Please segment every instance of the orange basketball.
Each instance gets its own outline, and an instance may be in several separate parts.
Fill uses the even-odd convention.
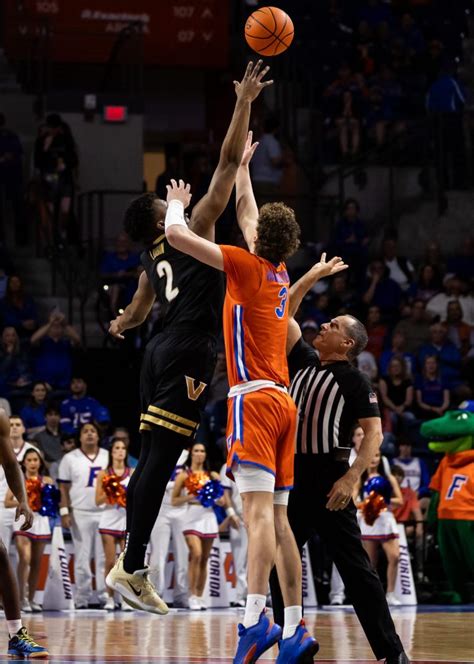
[[[294,27],[291,18],[281,9],[274,7],[262,7],[253,12],[247,20],[245,27],[245,37],[248,44],[255,52],[262,56],[275,56],[285,51],[290,45],[294,36]]]

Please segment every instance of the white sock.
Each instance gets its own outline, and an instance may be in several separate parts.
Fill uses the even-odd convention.
[[[23,620],[20,619],[16,620],[7,620],[7,627],[9,634],[10,638],[14,636],[22,627],[22,621]]]
[[[291,606],[284,609],[284,628],[282,638],[284,639],[292,637],[295,633],[297,628],[302,620],[302,606]]]
[[[248,594],[247,599],[243,624],[246,629],[258,623],[261,614],[265,607],[266,601],[266,596],[258,594]]]

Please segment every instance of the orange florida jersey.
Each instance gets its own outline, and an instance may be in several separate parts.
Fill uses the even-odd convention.
[[[281,263],[277,266],[243,249],[232,246],[221,245],[224,261],[224,268],[227,278],[227,288],[224,306],[223,323],[229,383],[230,387],[254,380],[269,380],[288,387],[289,380],[286,349],[288,318],[289,279],[285,264]]]
[[[443,519],[468,520],[474,520],[474,449],[453,454],[446,454],[441,461],[430,483],[429,487],[439,493],[438,518]]]

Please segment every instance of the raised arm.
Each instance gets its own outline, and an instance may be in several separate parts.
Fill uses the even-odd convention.
[[[136,327],[142,324],[145,320],[150,312],[155,300],[155,294],[146,274],[146,272],[142,272],[140,276],[137,289],[130,304],[125,308],[124,312],[110,323],[109,334],[119,339],[124,339],[123,332],[128,329]]]
[[[189,229],[184,218],[184,210],[188,205],[191,197],[189,184],[185,185],[181,179],[177,185],[176,180],[171,180],[171,185],[167,185],[168,193],[167,199],[168,205],[165,221],[165,230],[166,238],[171,246],[216,269],[223,270],[224,266],[223,255],[218,245],[198,235]]]
[[[296,313],[304,297],[314,285],[318,281],[322,278],[333,275],[350,267],[339,257],[334,257],[326,263],[326,253],[321,254],[321,260],[311,268],[297,281],[291,286],[290,293],[289,316],[293,317]]]
[[[236,179],[236,208],[238,224],[250,251],[253,252],[259,213],[253,191],[250,175],[249,164],[255,151],[258,146],[258,142],[252,144],[253,132],[249,130],[243,154],[241,163],[238,169]]]
[[[269,70],[268,66],[261,69],[263,61],[259,60],[255,66],[250,61],[241,82],[234,81],[237,98],[233,116],[221,149],[219,162],[212,179],[207,194],[197,203],[192,212],[190,226],[193,231],[198,235],[212,241],[214,240],[214,225],[228,204],[235,182],[236,174],[241,161],[248,130],[251,104],[256,98],[264,87],[271,85],[273,81],[262,81]]]
[[[22,514],[24,517],[24,522],[20,528],[22,530],[26,530],[30,528],[33,522],[33,514],[28,504],[27,499],[23,475],[11,445],[10,440],[10,426],[9,421],[4,412],[0,410],[0,463],[4,469],[7,485],[17,502],[17,506],[15,518],[18,519]]]

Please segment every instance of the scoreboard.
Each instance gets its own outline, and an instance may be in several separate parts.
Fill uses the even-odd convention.
[[[143,60],[147,64],[194,67],[221,68],[227,65],[228,58],[231,0],[4,0],[4,43],[7,56],[16,59],[26,59],[40,41],[47,44],[49,59],[54,62],[73,62],[98,63],[107,61],[113,45],[121,31],[132,23],[143,34]]]

